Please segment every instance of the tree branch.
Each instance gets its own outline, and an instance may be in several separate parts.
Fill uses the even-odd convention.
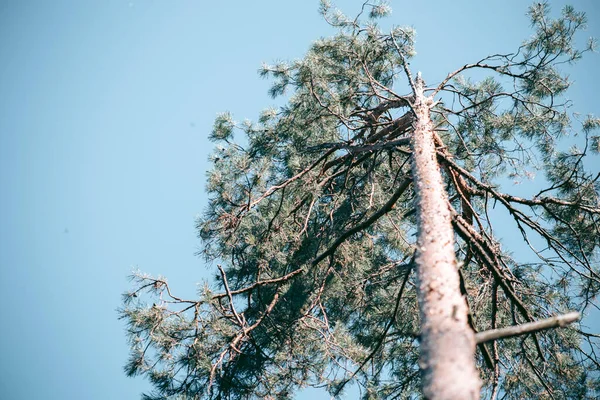
[[[475,334],[475,339],[477,344],[480,344],[500,339],[527,334],[558,327],[564,327],[576,321],[580,318],[580,312],[570,312],[568,313],[552,317],[541,320],[503,328],[489,330]]]
[[[374,213],[366,220],[362,223],[344,232],[328,249],[318,256],[312,261],[312,265],[315,266],[329,255],[333,253],[346,239],[355,233],[359,232],[368,227],[392,209],[396,202],[408,187],[413,180],[410,178],[406,178],[401,184],[384,206]]]

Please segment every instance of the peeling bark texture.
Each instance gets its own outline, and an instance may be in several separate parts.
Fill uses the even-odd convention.
[[[423,394],[427,400],[479,400],[480,382],[475,363],[475,345],[474,333],[468,325],[468,311],[466,302],[460,292],[459,277],[454,250],[454,240],[448,203],[439,166],[437,162],[430,111],[432,100],[423,94],[423,81],[418,76],[415,86],[415,101],[413,108],[416,115],[412,139],[413,155],[413,181],[415,185],[419,229],[417,245],[418,297],[422,327],[421,334],[420,365],[423,381]]]

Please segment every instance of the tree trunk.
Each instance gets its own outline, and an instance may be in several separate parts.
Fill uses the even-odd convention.
[[[418,218],[418,235],[416,261],[418,276],[418,298],[421,322],[420,363],[423,383],[423,394],[427,400],[470,400],[479,398],[480,382],[474,359],[475,349],[474,333],[468,325],[467,319],[468,311],[466,302],[460,292],[458,270],[454,251],[454,239],[447,197],[436,155],[430,111],[432,100],[423,94],[423,81],[417,77],[414,109],[416,116],[412,138],[413,158],[413,177],[416,194],[416,206]]]

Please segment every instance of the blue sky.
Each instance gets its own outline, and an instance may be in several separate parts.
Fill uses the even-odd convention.
[[[261,109],[278,103],[267,96],[268,83],[255,73],[263,61],[300,58],[313,40],[332,32],[317,14],[318,1],[188,1],[180,0],[3,1],[0,7],[0,290],[5,299],[0,311],[0,392],[5,399],[136,399],[148,386],[144,379],[127,379],[121,371],[128,351],[122,323],[116,319],[121,295],[128,287],[127,276],[135,266],[149,273],[166,275],[177,292],[191,297],[198,283],[211,273],[194,254],[200,246],[194,230],[194,217],[205,208],[204,180],[210,144],[207,139],[216,113],[229,110],[239,119],[255,118]],[[529,33],[525,1],[432,0],[423,2],[393,0],[394,13],[383,24],[413,25],[417,31],[417,57],[412,64],[428,82],[439,81],[446,73],[492,52],[511,52]],[[572,71],[574,86],[570,96],[579,112],[600,114],[599,54],[592,54]],[[587,35],[600,36],[600,4],[594,0],[572,0],[572,4],[588,13],[590,25]],[[336,3],[353,16],[362,2],[347,0]],[[565,1],[550,1],[556,11]]]

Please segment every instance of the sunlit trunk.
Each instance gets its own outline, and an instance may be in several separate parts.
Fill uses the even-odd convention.
[[[480,383],[475,363],[475,345],[474,334],[467,322],[467,304],[460,292],[458,271],[454,250],[454,240],[447,197],[442,180],[440,169],[437,162],[430,111],[431,100],[423,95],[423,82],[419,79],[416,86],[417,91],[414,108],[416,115],[412,144],[413,152],[413,177],[416,194],[416,205],[418,216],[418,236],[416,261],[418,274],[418,297],[421,321],[421,343],[420,366],[422,373],[424,397],[431,400],[470,400],[479,398]]]

